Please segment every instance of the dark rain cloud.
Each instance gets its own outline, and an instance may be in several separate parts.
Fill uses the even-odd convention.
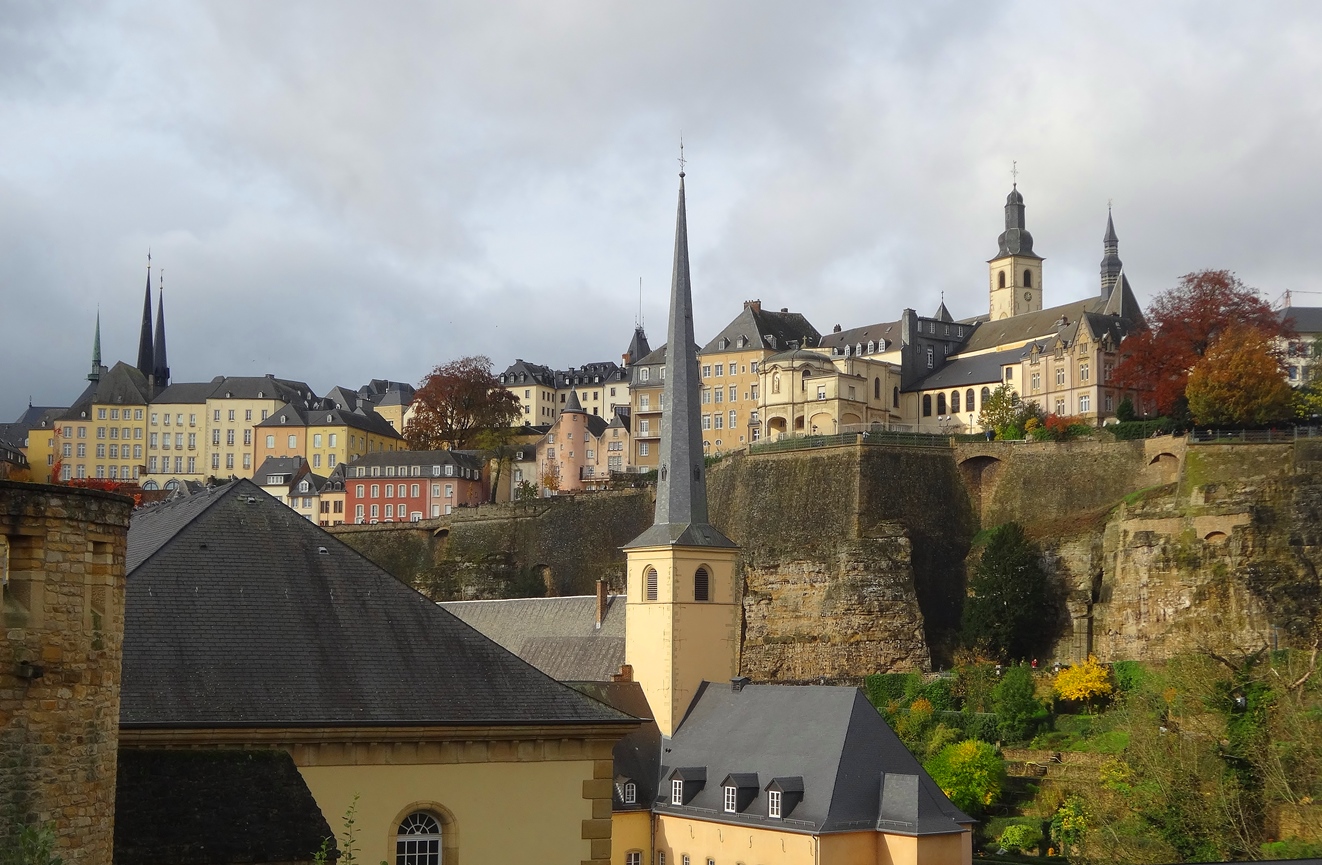
[[[1113,200],[1127,274],[1144,297],[1199,267],[1229,267],[1269,295],[1321,289],[1316,258],[1322,106],[1322,15],[1313,4],[973,3],[384,3],[5,3],[0,24],[0,420],[27,404],[67,402],[79,391],[99,305],[108,360],[133,358],[147,247],[163,269],[175,380],[273,372],[325,388],[383,377],[417,381],[433,363],[484,352],[502,366],[518,356],[560,366],[619,357],[638,311],[640,276],[647,327],[659,342],[669,279],[678,133],[685,134],[699,332],[714,332],[750,297],[803,311],[822,330],[895,317],[904,306],[933,309],[942,295],[958,316],[982,312],[1011,161],[1017,159],[1037,249],[1045,255],[1048,303],[1094,291],[1107,200]]]

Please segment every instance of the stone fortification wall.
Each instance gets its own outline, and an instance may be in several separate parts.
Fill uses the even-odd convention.
[[[743,589],[744,627],[741,666],[744,673],[760,681],[856,678],[865,671],[929,669],[931,663],[917,582],[932,582],[935,575],[915,572],[915,562],[930,563],[932,556],[915,556],[908,527],[930,525],[920,517],[927,482],[954,472],[948,453],[916,449],[884,459],[876,449],[852,446],[728,459],[709,474],[709,496],[714,523],[742,546],[739,568]],[[869,504],[881,489],[897,501],[881,510]]]
[[[118,731],[126,536],[132,500],[92,491],[0,481],[0,591],[4,630],[0,645],[0,849],[9,850],[24,823],[53,827],[57,837],[57,851],[68,865],[110,865],[112,852]]]
[[[527,503],[506,503],[459,509],[447,517],[410,524],[336,527],[333,533],[398,577],[440,601],[514,597],[545,594],[558,595],[592,594],[597,579],[605,579],[615,592],[623,590],[625,558],[620,548],[652,523],[653,495],[647,489],[556,497]]]

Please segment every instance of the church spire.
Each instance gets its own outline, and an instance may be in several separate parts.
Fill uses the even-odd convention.
[[[93,350],[90,371],[87,378],[90,382],[95,382],[99,381],[102,366],[101,347],[100,318],[98,308],[96,319],[96,323]]]
[[[151,286],[150,276],[151,272],[151,255],[149,250],[147,261],[147,270],[146,285],[138,351],[137,368],[145,377],[153,374],[154,360],[153,335],[152,331]]]
[[[1109,298],[1121,275],[1123,266],[1118,254],[1118,240],[1113,223],[1110,206],[1108,204],[1108,214],[1106,231],[1103,239],[1104,247],[1104,256],[1100,264],[1101,282],[1101,297]]]
[[[732,542],[709,524],[704,454],[700,424],[700,378],[695,342],[686,219],[684,173],[681,169],[679,188],[665,370],[665,379],[654,525],[630,543],[629,547],[674,544],[693,546],[734,546]]]
[[[167,360],[165,326],[163,306],[163,269],[158,276],[158,306],[155,331],[152,373],[155,385],[159,389],[163,389],[168,386],[170,374]]]

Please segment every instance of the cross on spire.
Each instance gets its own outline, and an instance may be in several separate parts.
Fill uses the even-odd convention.
[[[681,132],[680,141],[680,154],[678,160],[681,169],[680,174],[681,178],[685,176],[685,172],[686,160],[684,156],[684,147]]]
[[[1012,162],[1012,185],[1017,188],[1017,177],[1018,173],[1017,166],[1017,160]]]

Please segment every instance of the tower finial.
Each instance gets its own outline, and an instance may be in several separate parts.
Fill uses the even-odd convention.
[[[1018,173],[1017,168],[1017,159],[1012,162],[1012,184],[1014,188],[1017,188],[1017,177]]]
[[[87,377],[89,381],[95,382],[99,380],[102,363],[101,352],[100,317],[98,304],[95,330],[94,343],[90,370]]]
[[[678,160],[680,167],[680,171],[679,175],[681,178],[685,177],[685,172],[686,160],[684,156],[684,148],[682,136],[682,131],[680,137],[680,146],[679,144],[680,154]]]

